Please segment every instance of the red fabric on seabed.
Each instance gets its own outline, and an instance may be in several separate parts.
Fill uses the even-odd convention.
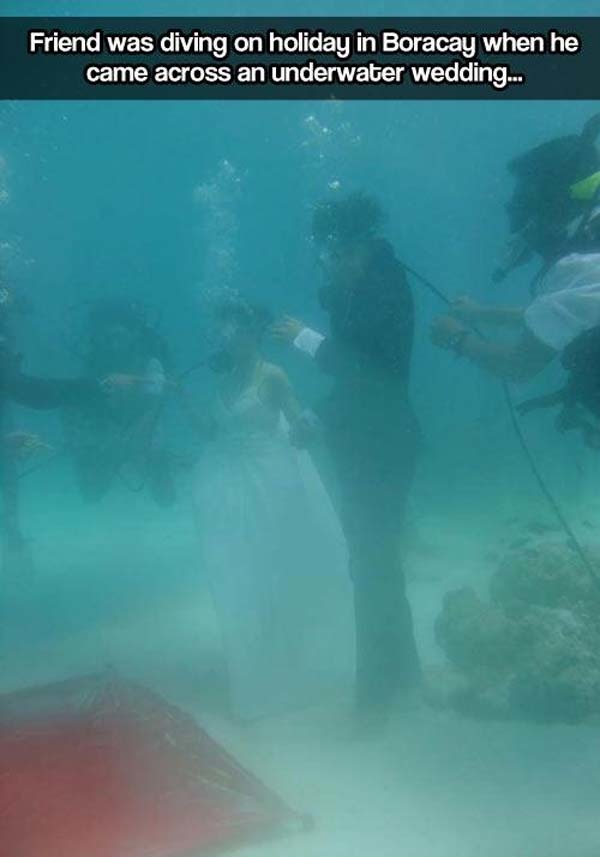
[[[175,857],[218,850],[301,826],[301,819],[206,734],[194,721],[153,693],[137,685],[109,676],[85,678],[0,696],[0,857]]]

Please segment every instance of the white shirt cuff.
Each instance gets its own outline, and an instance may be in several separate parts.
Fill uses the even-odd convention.
[[[325,338],[323,335],[312,329],[305,326],[296,337],[293,342],[294,347],[303,352],[309,354],[313,359],[321,344]]]

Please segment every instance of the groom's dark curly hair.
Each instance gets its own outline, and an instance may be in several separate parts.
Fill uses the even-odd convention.
[[[319,202],[315,207],[313,212],[312,231],[313,240],[318,244],[323,244],[331,240],[337,240],[345,243],[372,238],[378,234],[384,222],[384,214],[377,200],[373,197],[363,192],[359,191],[340,197],[333,197]]]

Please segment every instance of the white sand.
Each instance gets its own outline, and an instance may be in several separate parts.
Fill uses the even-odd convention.
[[[183,508],[168,517],[158,513],[141,500],[124,497],[109,506],[78,510],[60,526],[59,519],[48,520],[47,505],[30,509],[30,528],[36,529],[39,578],[35,585],[5,589],[6,628],[0,690],[95,670],[111,662],[125,675],[143,680],[191,712],[219,740],[296,809],[314,814],[315,831],[250,847],[236,853],[280,857],[541,857],[599,857],[600,735],[596,728],[518,724],[478,723],[426,708],[397,712],[385,736],[361,743],[344,738],[347,701],[246,728],[234,727],[220,713],[211,675],[219,670],[218,636],[207,595],[193,566],[193,534]],[[410,557],[411,591],[422,653],[428,663],[440,659],[431,628],[444,591],[468,580],[483,584],[490,569],[484,535],[476,545],[456,522],[440,537],[441,523],[435,524],[436,538],[426,539]]]

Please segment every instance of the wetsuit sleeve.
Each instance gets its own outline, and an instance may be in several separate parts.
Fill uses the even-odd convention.
[[[6,381],[6,390],[8,397],[17,403],[33,409],[45,410],[82,405],[95,400],[102,396],[100,385],[96,381],[87,379],[48,379],[25,375],[19,373]]]
[[[526,400],[517,405],[517,410],[519,414],[524,415],[536,410],[554,407],[560,404],[564,404],[568,399],[568,390],[564,388],[561,390],[548,394]]]

